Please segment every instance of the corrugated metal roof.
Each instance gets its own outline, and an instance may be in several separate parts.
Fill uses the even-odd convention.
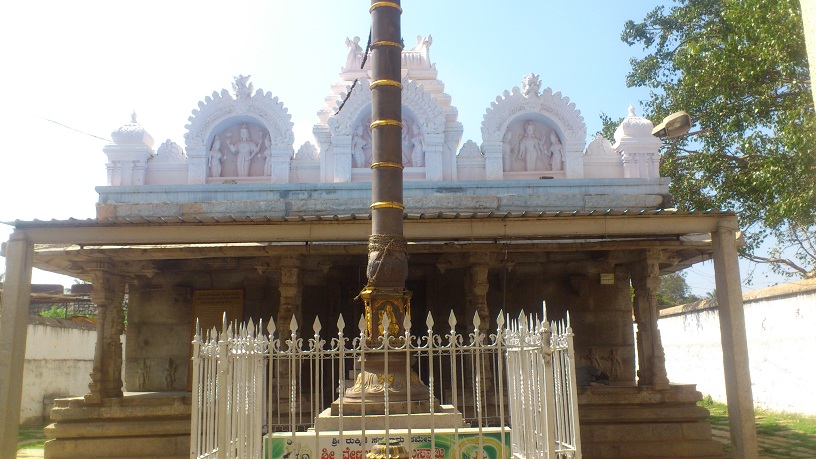
[[[94,227],[140,225],[149,226],[175,225],[254,224],[297,222],[338,221],[356,221],[371,220],[371,214],[360,214],[300,215],[280,216],[257,215],[241,216],[232,215],[212,216],[198,216],[128,217],[93,219],[82,219],[70,218],[66,220],[42,220],[36,219],[28,221],[21,220],[5,223],[19,229],[30,228]],[[680,211],[676,209],[641,210],[637,211],[606,209],[608,210],[538,212],[538,211],[482,212],[426,212],[416,213],[408,212],[404,214],[404,220],[435,220],[450,219],[473,220],[496,219],[546,219],[564,217],[618,217],[622,216],[645,217],[662,215],[681,216],[698,216],[702,215],[723,216],[736,215],[731,211]]]

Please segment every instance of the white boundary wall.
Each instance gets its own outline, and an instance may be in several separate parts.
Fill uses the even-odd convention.
[[[749,292],[743,296],[754,402],[757,407],[773,410],[816,415],[816,364],[814,358],[816,351],[816,280],[806,280]],[[667,369],[670,380],[677,383],[696,383],[699,391],[722,403],[726,400],[718,313],[713,299],[662,310],[659,326],[665,351]]]
[[[93,365],[93,358],[97,332],[93,329],[75,328],[29,323],[27,331],[20,424],[42,423],[47,409],[51,408],[45,402],[64,396],[81,396],[88,392],[88,385]]]

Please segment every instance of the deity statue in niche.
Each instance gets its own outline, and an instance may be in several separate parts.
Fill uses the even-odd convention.
[[[511,130],[507,129],[504,134],[502,142],[502,153],[503,171],[511,171],[513,168],[512,159],[513,161],[513,135]]]
[[[265,142],[266,150],[264,154],[265,159],[264,166],[264,176],[272,176],[273,161],[272,159],[271,138],[267,136]]]
[[[137,374],[136,382],[137,390],[144,390],[149,380],[150,369],[150,365],[144,358],[140,362],[136,372]]]
[[[424,166],[424,143],[422,134],[420,128],[418,124],[414,124],[412,128],[412,135],[411,139],[412,149],[411,157],[412,161],[412,165],[415,167],[420,167]]]
[[[178,367],[175,363],[172,358],[169,358],[167,365],[165,368],[165,385],[166,389],[170,390],[175,387],[176,377],[175,373]]]
[[[560,171],[564,169],[563,152],[563,146],[559,140],[557,134],[554,132],[550,132],[550,143],[549,152],[551,157],[550,162],[551,166],[550,170],[555,171]]]
[[[366,159],[365,148],[368,144],[365,134],[363,124],[358,124],[355,130],[352,140],[352,167],[357,168],[365,167]]]
[[[221,151],[221,141],[219,136],[215,136],[212,147],[209,154],[208,159],[208,165],[211,177],[220,177],[222,172],[223,153]]]
[[[227,145],[229,149],[233,154],[237,154],[237,172],[239,177],[247,177],[249,174],[249,170],[251,162],[260,149],[261,142],[257,143],[251,140],[248,126],[245,124],[240,127],[240,139],[238,143],[234,145],[229,140],[231,133],[227,133]]]
[[[542,141],[536,136],[535,132],[536,124],[532,121],[527,121],[524,127],[524,132],[517,145],[517,158],[525,161],[525,171],[533,171],[537,170],[537,163],[540,157],[549,156],[549,152],[545,149]],[[550,162],[545,160],[544,163]]]

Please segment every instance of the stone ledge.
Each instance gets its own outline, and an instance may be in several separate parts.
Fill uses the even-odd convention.
[[[670,388],[665,390],[659,390],[646,386],[594,386],[577,389],[579,405],[632,405],[672,403],[689,403],[693,404],[702,399],[702,394],[696,390],[696,384],[671,384]]]
[[[45,429],[45,434],[48,438],[60,440],[82,438],[107,437],[133,437],[179,435],[189,435],[191,424],[188,416],[175,419],[167,417],[164,418],[132,421],[124,420],[113,421],[108,419],[88,422],[79,421],[73,422],[60,422],[49,425]]]
[[[190,438],[188,434],[181,436],[159,436],[132,438],[123,438],[119,437],[71,440],[54,440],[46,442],[44,450],[46,458],[53,459],[100,458],[112,459],[117,458],[138,458],[142,459],[155,458],[189,458]]]
[[[123,398],[113,399],[105,399],[101,405],[91,405],[86,403],[83,397],[76,397],[55,399],[53,408],[51,412],[51,419],[56,422],[66,421],[77,421],[152,418],[163,417],[189,417],[191,413],[191,405],[192,401],[190,392],[143,392],[139,393],[127,392]]]

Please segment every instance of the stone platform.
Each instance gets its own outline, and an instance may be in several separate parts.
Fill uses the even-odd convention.
[[[45,434],[50,439],[45,445],[45,457],[49,459],[78,458],[188,458],[190,443],[191,396],[189,392],[135,393],[130,392],[120,399],[105,399],[101,405],[88,405],[82,397],[56,399],[51,414],[54,423],[45,428]]]
[[[647,387],[630,387],[596,386],[579,389],[578,396],[582,450],[584,459],[651,458],[725,458],[721,444],[713,439],[710,425],[705,421],[709,416],[708,410],[695,404],[703,398],[694,385],[671,385],[668,389],[660,390]]]
[[[422,412],[410,414],[391,414],[387,416],[380,414],[374,414],[362,416],[356,415],[343,415],[342,420],[342,426],[344,430],[362,430],[365,425],[369,429],[384,429],[386,422],[391,429],[428,428],[432,426],[436,429],[460,428],[469,427],[464,421],[461,413],[456,410],[452,405],[443,405],[432,415],[428,412]],[[319,414],[316,420],[314,429],[320,432],[329,431],[339,431],[341,426],[341,418],[333,413],[333,408],[328,408]]]

